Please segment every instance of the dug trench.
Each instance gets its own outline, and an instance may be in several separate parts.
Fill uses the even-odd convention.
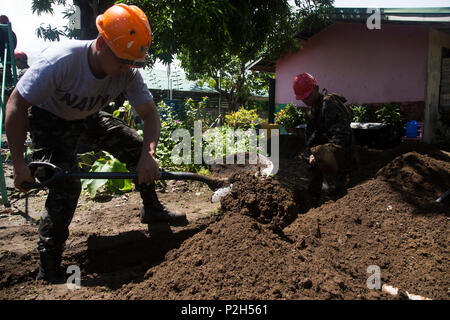
[[[33,281],[37,265],[37,258],[29,239],[25,248],[16,248],[3,253],[0,259],[0,298],[21,299],[75,298],[92,299],[398,299],[382,291],[368,288],[368,266],[378,266],[381,271],[381,282],[415,294],[434,299],[450,299],[448,234],[449,210],[448,202],[436,203],[436,199],[450,187],[450,156],[437,148],[420,146],[404,146],[384,151],[359,149],[360,165],[349,179],[350,187],[347,194],[336,201],[330,201],[313,208],[307,189],[309,170],[307,165],[291,157],[280,161],[280,169],[276,176],[263,179],[242,171],[233,173],[233,189],[220,203],[220,210],[192,220],[187,227],[164,229],[151,235],[129,222],[139,209],[138,199],[129,200],[121,207],[91,212],[80,221],[79,236],[68,243],[63,261],[64,266],[75,264],[81,266],[82,281],[80,290],[68,290],[63,286],[49,286]],[[34,226],[22,226],[12,230],[3,229],[0,238],[4,241],[11,236],[11,230],[22,232],[27,239],[37,234]],[[108,217],[115,217],[114,223],[105,223]],[[114,230],[107,232],[102,229],[107,225]]]

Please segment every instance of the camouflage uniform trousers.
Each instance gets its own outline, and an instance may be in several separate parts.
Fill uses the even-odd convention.
[[[346,182],[349,171],[345,170],[341,170],[334,174],[324,175],[317,165],[311,167],[312,173],[312,179],[309,185],[309,190],[312,198],[314,202],[319,202],[321,197],[330,197],[336,199],[340,197],[345,194],[347,190],[346,186]],[[322,187],[325,181],[329,189],[323,191]],[[322,192],[325,191],[325,194]]]
[[[33,161],[42,161],[49,162],[65,170],[78,171],[77,151],[79,142],[96,150],[103,150],[109,152],[121,161],[127,164],[128,170],[135,171],[141,153],[143,140],[141,136],[122,121],[105,112],[100,112],[82,120],[68,121],[60,118],[40,108],[33,106],[30,111],[28,119],[30,132],[33,144]],[[63,252],[65,242],[69,235],[69,227],[75,211],[81,191],[81,180],[71,178],[63,181],[49,188],[49,193],[40,219],[38,249],[39,252]],[[141,185],[136,185],[143,199],[156,199],[155,184]]]

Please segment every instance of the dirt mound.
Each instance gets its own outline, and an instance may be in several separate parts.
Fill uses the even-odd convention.
[[[137,299],[328,299],[388,299],[393,297],[378,290],[369,290],[366,283],[370,275],[367,270],[371,266],[379,267],[382,282],[412,293],[435,299],[449,299],[450,278],[446,276],[450,270],[447,231],[449,208],[442,204],[429,201],[425,195],[415,195],[415,201],[410,201],[397,187],[380,175],[379,179],[371,180],[349,190],[347,195],[335,202],[329,202],[300,216],[280,234],[272,233],[271,226],[258,223],[270,220],[270,211],[277,212],[289,211],[294,209],[283,210],[283,203],[289,208],[294,208],[292,193],[286,192],[281,183],[275,181],[265,182],[249,177],[241,179],[234,192],[223,204],[224,214],[222,219],[183,243],[179,249],[171,252],[163,263],[148,271],[144,282],[122,288],[124,294]],[[420,155],[412,155],[423,163],[429,163],[435,170],[448,171],[445,163]],[[405,155],[386,167],[381,172],[398,172],[396,165],[404,159],[410,159],[411,155]],[[435,190],[440,181],[428,181],[428,187]],[[264,208],[273,204],[267,199],[272,199],[280,205],[270,209]]]
[[[352,191],[347,198],[310,211],[284,230],[286,238],[279,237],[249,217],[236,214],[228,214],[220,221],[188,240],[177,250],[171,252],[162,264],[148,270],[142,283],[124,286],[119,294],[134,299],[352,299],[366,299],[391,298],[387,294],[367,288],[367,267],[375,265],[381,269],[381,281],[412,293],[435,299],[448,299],[449,278],[441,276],[449,273],[449,267],[445,216],[429,212],[420,217],[412,215],[414,208],[402,202],[384,181],[374,180]],[[362,200],[369,194],[374,197],[364,205]]]
[[[285,274],[279,267],[290,249],[289,244],[283,241],[270,230],[257,223],[253,218],[239,214],[228,213],[222,219],[183,243],[179,249],[169,253],[162,264],[148,271],[145,276],[146,280],[136,286],[130,285],[123,288],[120,294],[129,295],[131,299],[251,299],[280,297],[280,293],[284,284],[291,279],[283,279]]]
[[[164,237],[157,237],[136,231],[137,225],[116,234],[115,229],[106,235],[100,233],[105,227],[123,228],[130,218],[122,216],[126,208],[119,207],[106,213],[102,210],[97,211],[88,219],[98,218],[105,223],[99,229],[97,221],[91,227],[87,241],[78,247],[74,244],[65,252],[64,263],[82,265],[82,288],[75,293],[49,293],[48,287],[38,286],[27,276],[16,275],[10,263],[26,265],[28,269],[36,266],[36,257],[28,255],[5,256],[0,261],[12,276],[0,282],[1,298],[19,298],[37,292],[45,297],[111,299],[374,299],[395,299],[380,290],[372,290],[367,287],[369,277],[368,268],[375,266],[380,270],[381,284],[388,284],[411,293],[434,299],[449,299],[450,273],[448,233],[450,210],[449,205],[434,202],[437,194],[448,187],[449,166],[444,154],[424,152],[398,154],[398,150],[377,157],[367,157],[377,165],[378,176],[356,185],[340,200],[328,202],[319,207],[308,210],[308,167],[301,162],[280,160],[279,172],[273,177],[263,180],[245,172],[234,172],[233,191],[223,200],[221,213],[198,225],[190,225]],[[198,197],[193,194],[186,197],[190,201]],[[93,226],[97,231],[98,235],[92,235]]]
[[[425,155],[420,154],[416,152],[410,152],[398,157],[378,172],[377,176],[385,180],[394,185],[397,189],[402,190],[409,194],[426,198],[433,201],[450,188],[450,163],[446,161],[435,159]]]
[[[291,238],[302,250],[302,255],[316,269],[314,278],[322,274],[328,274],[328,285],[335,288],[330,297],[353,299],[360,297],[372,298],[379,297],[379,292],[367,289],[366,282],[369,276],[367,268],[374,265],[380,267],[382,284],[388,284],[412,293],[435,299],[450,299],[448,290],[450,283],[449,273],[448,220],[450,209],[445,205],[432,202],[422,198],[418,206],[418,199],[412,202],[388,182],[376,178],[350,190],[346,196],[335,202],[329,202],[322,206],[311,210],[306,214],[301,216],[292,224],[284,229],[285,235]],[[346,290],[338,290],[340,283],[333,283],[333,278],[339,279]]]
[[[304,212],[311,207],[311,201],[308,189],[309,180],[311,175],[308,167],[305,162],[297,160],[283,158],[275,162],[276,172],[273,176],[265,177],[258,175],[254,175],[265,166],[258,167],[237,165],[225,166],[220,166],[216,165],[213,172],[218,175],[223,176],[228,176],[233,186],[231,192],[221,200],[221,208],[223,212],[237,213],[255,218],[259,222],[263,224],[267,224],[269,228],[277,232],[292,222],[297,216],[299,212]]]
[[[278,231],[290,223],[297,217],[298,211],[292,192],[285,188],[277,181],[271,178],[255,177],[253,174],[247,173],[233,176],[234,183],[231,191],[221,202],[221,208],[224,213],[238,213],[255,218],[258,222],[269,225],[271,229]]]

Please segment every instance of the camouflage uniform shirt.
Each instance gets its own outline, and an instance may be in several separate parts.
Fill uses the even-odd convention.
[[[352,117],[350,110],[343,104],[347,101],[345,98],[336,94],[319,94],[318,102],[307,113],[306,146],[308,149],[315,146],[329,143],[341,147],[344,153],[344,162],[348,167],[352,164],[353,146],[353,134],[350,125]]]

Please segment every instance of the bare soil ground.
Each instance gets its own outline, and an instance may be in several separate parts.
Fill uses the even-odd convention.
[[[448,224],[450,217],[449,202],[435,203],[436,199],[450,187],[450,154],[433,147],[414,145],[382,151],[359,148],[361,165],[349,178],[350,188],[345,196],[313,208],[306,189],[309,173],[306,164],[292,158],[282,160],[280,171],[276,176],[262,180],[242,172],[233,175],[233,191],[218,204],[210,203],[212,191],[198,182],[172,182],[158,191],[159,197],[169,208],[186,212],[190,224],[184,227],[156,228],[149,234],[146,225],[140,224],[138,216],[141,205],[139,195],[135,192],[95,202],[83,194],[70,228],[71,232],[63,258],[63,266],[78,265],[81,269],[81,289],[69,290],[66,284],[48,285],[34,279],[38,268],[37,237],[37,224],[46,193],[42,191],[29,195],[27,216],[23,196],[10,192],[12,207],[0,210],[0,299],[396,299],[382,291],[367,289],[368,266],[380,266],[382,283],[432,299],[450,299],[449,240]]]

